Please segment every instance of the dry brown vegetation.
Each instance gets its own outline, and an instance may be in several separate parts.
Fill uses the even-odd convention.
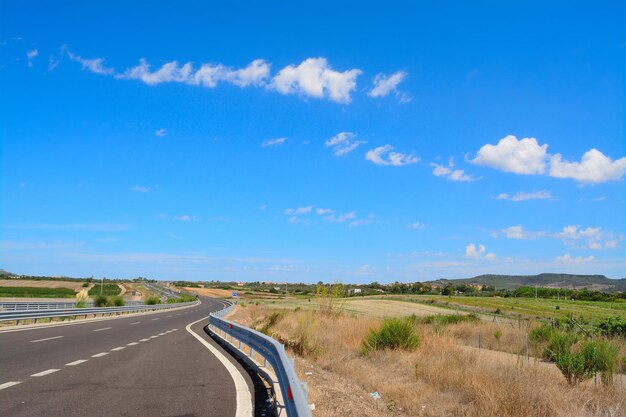
[[[73,290],[78,291],[82,290],[83,281],[73,281],[51,280],[29,280],[7,279],[2,279],[0,282],[0,286],[5,287],[22,287],[45,288],[68,288]]]
[[[231,298],[232,294],[232,291],[228,290],[213,288],[203,288],[187,287],[183,287],[184,290],[189,292],[195,294],[202,296],[218,298]]]
[[[594,385],[592,380],[572,387],[553,364],[541,362],[533,358],[526,359],[525,351],[527,327],[508,322],[500,323],[483,322],[451,324],[446,326],[433,324],[417,324],[417,330],[422,343],[416,351],[380,351],[363,356],[361,349],[363,339],[370,329],[380,326],[379,318],[305,310],[277,311],[264,306],[250,304],[238,307],[232,319],[248,326],[264,330],[298,355],[297,367],[302,379],[309,382],[310,401],[316,404],[315,416],[462,416],[501,417],[551,416],[561,417],[596,416],[616,417],[626,415],[626,385],[622,374],[614,386]],[[482,346],[501,351],[474,348],[480,331]],[[372,391],[378,391],[382,398],[376,401],[369,396]]]

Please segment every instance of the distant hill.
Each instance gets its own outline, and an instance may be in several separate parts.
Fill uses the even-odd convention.
[[[619,292],[626,291],[626,278],[620,279],[610,279],[603,275],[581,275],[548,273],[544,273],[536,275],[501,275],[489,274],[477,276],[473,278],[450,280],[439,280],[436,282],[450,282],[454,284],[477,284],[493,286],[498,289],[507,289],[512,290],[522,286],[534,286],[571,289],[579,289],[586,288],[592,290],[611,292]]]

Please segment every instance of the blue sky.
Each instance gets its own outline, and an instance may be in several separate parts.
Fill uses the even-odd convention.
[[[626,67],[626,7],[618,2],[564,3],[440,2],[270,2],[264,7],[244,2],[59,2],[1,1],[0,6],[0,144],[1,160],[0,267],[20,274],[126,277],[199,280],[391,282],[467,277],[483,273],[530,274],[545,272],[596,273],[619,279],[626,276],[624,76]]]

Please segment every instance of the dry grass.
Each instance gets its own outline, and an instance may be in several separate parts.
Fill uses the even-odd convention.
[[[384,351],[364,356],[359,353],[362,340],[371,328],[379,325],[381,319],[301,310],[289,312],[282,310],[283,316],[269,331],[272,336],[282,341],[299,356],[298,365],[302,380],[309,381],[310,401],[316,403],[315,416],[357,416],[368,415],[419,416],[518,417],[535,416],[576,417],[580,416],[609,417],[626,415],[626,386],[623,381],[612,387],[594,386],[592,381],[571,388],[555,366],[507,353],[469,347],[477,331],[484,333],[480,343],[488,347],[500,345],[501,350],[515,352],[521,338],[525,341],[526,330],[509,324],[485,323],[464,323],[442,327],[431,325],[418,325],[422,345],[414,352]],[[249,305],[237,309],[233,319],[249,326],[260,328],[274,311],[262,306]],[[376,389],[383,399],[375,402],[368,394]],[[493,335],[498,328],[501,333],[499,342]]]
[[[211,297],[218,298],[232,298],[232,291],[228,290],[211,288],[203,288],[183,287],[184,290],[194,294],[197,294],[201,296]]]
[[[7,279],[2,279],[0,282],[0,287],[22,287],[45,288],[68,288],[73,290],[78,291],[82,290],[83,281],[73,281],[51,280],[29,280]]]

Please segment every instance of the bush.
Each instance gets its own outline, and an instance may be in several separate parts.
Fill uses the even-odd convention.
[[[555,331],[550,325],[546,323],[542,323],[540,326],[535,328],[530,331],[529,336],[530,341],[537,343],[541,343],[549,341],[553,335]]]
[[[80,299],[76,304],[76,308],[86,308],[86,300],[84,299]]]
[[[443,315],[439,314],[426,316],[422,318],[418,318],[414,315],[410,316],[413,322],[419,322],[425,324],[438,324],[443,325],[456,324],[464,322],[479,322],[480,318],[475,313],[471,313],[467,315],[461,314],[451,314]]]
[[[124,306],[125,304],[123,297],[119,296],[113,296],[109,298],[109,300],[108,304],[109,304],[112,306]]]
[[[371,329],[369,334],[364,339],[362,345],[362,352],[366,354],[370,351],[377,350],[391,349],[414,350],[419,346],[419,337],[415,332],[412,321],[406,318],[385,318],[379,330]]]
[[[89,282],[84,282],[82,285],[83,288],[87,288],[89,286]]]
[[[544,358],[556,362],[559,356],[568,354],[571,352],[571,348],[578,340],[578,336],[570,333],[554,332],[551,337],[549,343],[544,352],[543,355]]]
[[[594,369],[590,368],[586,358],[584,352],[578,353],[573,353],[568,351],[557,354],[555,361],[556,365],[566,378],[570,385],[575,385],[580,382],[591,377]]]
[[[581,351],[586,359],[587,364],[592,373],[594,368],[601,373],[601,380],[604,385],[611,385],[613,382],[613,377],[618,364],[619,350],[619,346],[605,340],[599,340],[601,341],[587,342],[582,346]]]
[[[145,304],[148,305],[153,305],[160,304],[160,299],[157,297],[153,296],[151,297],[150,297],[145,300]]]
[[[598,326],[606,336],[620,336],[626,338],[626,318],[616,317],[610,317],[598,323]]]
[[[97,307],[106,307],[107,305],[107,297],[103,295],[99,295],[94,298],[94,306]]]

